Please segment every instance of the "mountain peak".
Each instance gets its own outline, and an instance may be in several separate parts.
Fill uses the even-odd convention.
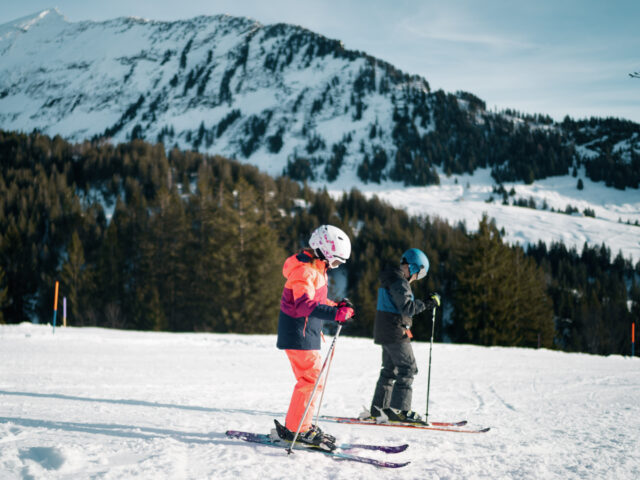
[[[0,41],[9,38],[12,33],[23,33],[37,25],[48,25],[68,23],[64,16],[60,13],[58,9],[54,7],[40,11],[39,12],[16,19],[4,24],[0,25]]]
[[[60,13],[58,9],[54,7],[40,11],[40,12],[23,17],[12,21],[4,25],[7,26],[11,25],[25,31],[37,24],[41,24],[45,22],[49,23],[52,22],[66,22],[65,17]]]

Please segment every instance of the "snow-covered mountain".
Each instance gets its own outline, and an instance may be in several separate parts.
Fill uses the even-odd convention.
[[[485,211],[497,221],[511,243],[564,241],[569,247],[605,243],[616,253],[640,259],[637,223],[640,219],[640,125],[619,119],[566,120],[560,124],[543,115],[529,116],[487,110],[483,101],[469,93],[432,92],[426,79],[403,72],[364,53],[345,49],[340,42],[289,24],[262,25],[252,20],[221,15],[167,23],[126,17],[103,22],[68,22],[55,8],[0,26],[0,129],[42,132],[79,142],[101,136],[117,142],[136,138],[241,159],[275,176],[284,172],[317,186],[327,185],[337,193],[355,186],[414,213],[440,216],[453,223],[464,220],[471,230]],[[493,192],[498,183],[515,193],[505,199],[510,203],[534,198],[537,211],[504,205],[505,197]],[[556,212],[570,206],[577,208],[578,218]],[[574,187],[584,181],[583,191]]]
[[[281,174],[286,160],[299,153],[329,156],[349,138],[344,164],[353,164],[361,140],[369,137],[373,125],[389,126],[394,106],[390,98],[395,94],[397,106],[405,94],[426,95],[430,88],[425,80],[410,76],[361,53],[344,50],[341,43],[291,25],[263,26],[252,20],[227,16],[201,17],[186,21],[158,22],[132,18],[122,18],[100,23],[88,22],[70,23],[54,9],[0,27],[0,128],[30,131],[36,128],[48,134],[58,134],[75,142],[105,134],[115,142],[137,137],[249,160],[271,174]],[[392,144],[389,128],[365,145],[369,152]],[[424,132],[431,128],[428,117],[421,120]],[[372,90],[365,101],[363,92]]]
[[[221,15],[167,23],[126,17],[103,22],[68,22],[55,8],[0,26],[0,129],[30,131],[34,129],[76,141],[103,136],[116,142],[137,138],[228,156],[251,162],[270,174],[281,174],[285,168],[295,178],[331,183],[339,178],[356,178],[367,183],[394,180],[417,186],[438,182],[437,165],[449,173],[471,172],[479,167],[491,167],[500,180],[528,180],[566,173],[574,164],[612,153],[621,162],[632,162],[640,152],[640,126],[631,122],[559,124],[544,116],[523,117],[511,112],[489,112],[483,101],[469,93],[432,92],[426,79],[403,72],[364,53],[345,49],[340,42],[289,24],[262,25],[250,19]],[[639,186],[621,175],[618,186]],[[590,177],[607,175],[594,169]]]

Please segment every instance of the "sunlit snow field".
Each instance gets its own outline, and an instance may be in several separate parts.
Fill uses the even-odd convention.
[[[225,438],[227,428],[268,433],[275,418],[283,420],[294,381],[285,354],[275,348],[275,336],[149,333],[88,328],[57,328],[54,335],[50,326],[25,324],[0,327],[0,479],[113,479],[134,478],[173,479],[391,478],[410,479],[468,478],[561,479],[640,479],[640,418],[637,401],[640,384],[640,360],[615,356],[605,357],[540,350],[435,344],[433,348],[430,411],[431,420],[469,420],[471,426],[491,426],[491,432],[477,435],[323,423],[323,427],[344,442],[395,444],[409,442],[409,450],[393,456],[369,451],[360,454],[412,463],[399,471],[335,460],[315,452],[299,452],[288,458],[284,450]],[[371,340],[339,337],[321,413],[341,415],[357,414],[370,400],[379,368],[380,350]],[[428,343],[414,343],[420,370],[415,382],[413,408],[424,413],[426,403]]]

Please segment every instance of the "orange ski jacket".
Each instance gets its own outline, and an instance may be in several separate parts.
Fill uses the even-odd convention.
[[[293,255],[286,260],[283,267],[283,274],[286,280],[281,299],[281,307],[279,317],[277,347],[281,349],[306,350],[319,350],[321,346],[321,333],[324,320],[334,320],[337,312],[336,303],[327,298],[328,286],[327,266],[325,262],[315,257],[307,250],[303,250],[297,254]]]

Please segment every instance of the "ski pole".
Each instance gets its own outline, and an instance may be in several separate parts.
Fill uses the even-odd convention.
[[[326,387],[330,371],[331,365],[335,351],[335,349],[333,349],[331,353],[331,356],[328,364],[322,391],[321,395],[316,414],[316,418],[315,423],[318,424],[319,419],[319,415],[323,400],[324,394],[326,390]]]
[[[431,363],[433,342],[435,326],[436,314],[436,309],[440,304],[440,299],[439,295],[435,294],[431,298],[438,304],[433,306],[432,321],[432,331],[430,343],[429,358],[428,375],[428,379],[427,398],[426,407],[425,422],[429,423],[428,422],[429,408],[430,383]]]
[[[298,437],[301,429],[302,424],[304,420],[311,405],[314,396],[317,389],[323,373],[331,356],[335,346],[336,341],[341,331],[342,325],[340,324],[333,339],[332,343],[323,364],[320,372],[316,381],[311,395],[308,403],[302,416],[291,444],[287,450],[288,455],[289,454],[293,453],[293,448]]]

